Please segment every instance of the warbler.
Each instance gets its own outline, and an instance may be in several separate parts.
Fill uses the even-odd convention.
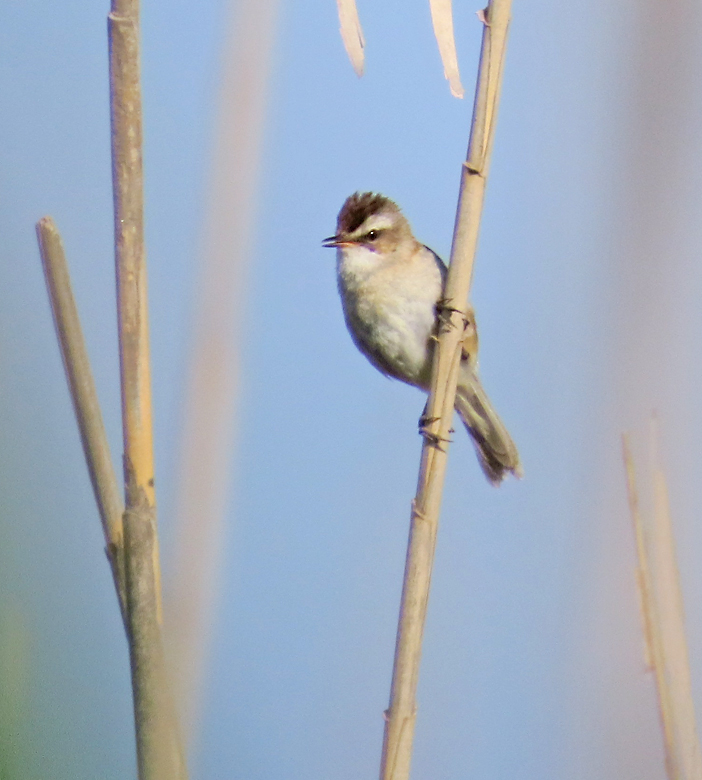
[[[323,241],[323,246],[337,248],[337,277],[346,325],[357,347],[380,372],[424,390],[429,390],[438,308],[442,300],[447,271],[445,264],[431,249],[416,240],[407,220],[394,202],[381,194],[356,192],[346,199],[338,215],[336,233]],[[477,373],[478,340],[473,310],[469,307],[455,403],[455,408],[471,437],[484,473],[492,485],[499,485],[509,472],[521,478],[522,472],[518,451],[507,430],[494,410],[482,386]]]

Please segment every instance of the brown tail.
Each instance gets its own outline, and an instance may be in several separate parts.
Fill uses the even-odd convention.
[[[495,486],[499,485],[509,471],[517,477],[521,477],[523,473],[517,449],[505,427],[492,407],[484,390],[476,374],[471,370],[462,374],[458,387],[455,405],[457,411],[472,439],[482,468],[488,480]]]

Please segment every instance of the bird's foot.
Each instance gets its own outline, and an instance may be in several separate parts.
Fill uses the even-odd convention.
[[[446,298],[442,298],[437,301],[435,308],[436,314],[440,328],[440,332],[447,330],[455,326],[451,318],[454,313],[461,315],[464,321],[464,329],[468,326],[469,320],[467,319],[465,311],[452,305],[452,299]]]
[[[420,420],[419,433],[430,445],[441,451],[443,451],[442,443],[451,443],[451,438],[443,437],[434,431],[430,430],[428,426],[439,420],[439,418],[426,418],[427,422],[426,424],[422,424],[423,421],[421,417]]]
[[[434,416],[434,417],[427,415],[425,411],[420,417],[418,421],[418,429],[421,435],[423,430],[437,422],[441,418]]]

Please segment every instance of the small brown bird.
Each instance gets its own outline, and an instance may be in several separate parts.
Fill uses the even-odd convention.
[[[352,194],[345,202],[338,216],[336,234],[323,242],[323,246],[336,248],[338,283],[347,327],[356,345],[375,367],[383,373],[426,391],[429,389],[437,306],[442,297],[447,271],[443,262],[433,251],[416,240],[407,221],[396,204],[382,195],[368,192]],[[499,485],[509,471],[519,478],[522,474],[518,452],[508,432],[491,405],[477,375],[477,334],[472,308],[468,313],[472,332],[464,342],[455,407],[473,441],[480,463],[487,478],[494,485]]]

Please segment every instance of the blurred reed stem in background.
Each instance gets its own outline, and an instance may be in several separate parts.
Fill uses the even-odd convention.
[[[630,508],[635,534],[638,559],[637,578],[645,643],[647,665],[655,676],[665,753],[668,780],[702,780],[702,758],[697,732],[691,681],[683,604],[665,476],[660,463],[657,433],[653,430],[651,475],[653,499],[652,521],[646,522],[642,515],[633,459],[627,437],[622,438]]]
[[[604,335],[611,345],[609,373],[605,382],[613,391],[607,434],[609,447],[615,443],[615,429],[634,432],[624,448],[629,477],[630,508],[637,531],[642,607],[651,664],[656,676],[669,778],[700,778],[700,764],[683,626],[682,601],[669,516],[667,483],[661,463],[665,460],[654,437],[653,467],[646,471],[645,492],[636,491],[633,463],[638,441],[643,441],[652,410],[656,410],[666,434],[670,484],[675,500],[678,537],[685,539],[697,513],[700,421],[698,360],[699,342],[699,181],[701,145],[699,75],[702,64],[702,6],[693,0],[674,0],[664,5],[652,0],[640,0],[627,6],[627,33],[622,42],[627,77],[621,97],[620,136],[614,177],[615,197],[609,211],[613,218],[612,287],[600,293],[611,298],[611,319]],[[658,776],[657,767],[644,767],[644,756],[651,748],[645,734],[632,732],[628,771],[641,777]],[[634,723],[629,700],[609,701],[604,729],[619,729],[623,721]],[[609,501],[618,517],[621,495],[621,482],[612,480]],[[611,584],[602,584],[602,611],[611,611]]]
[[[416,699],[422,642],[431,578],[462,344],[467,323],[466,309],[478,239],[485,188],[496,123],[511,8],[511,0],[491,0],[482,15],[483,36],[467,159],[462,168],[458,206],[449,269],[443,301],[438,305],[438,336],[434,350],[431,388],[426,413],[427,419],[417,491],[412,507],[410,533],[404,578],[389,707],[386,713],[380,780],[405,780],[409,778],[417,707]]]
[[[222,67],[218,112],[211,161],[208,207],[197,283],[180,452],[173,579],[168,583],[166,609],[167,650],[186,738],[192,744],[201,720],[201,704],[205,666],[210,646],[222,561],[224,519],[231,492],[231,478],[238,401],[245,291],[254,245],[257,198],[266,109],[279,0],[239,0],[231,3]]]

